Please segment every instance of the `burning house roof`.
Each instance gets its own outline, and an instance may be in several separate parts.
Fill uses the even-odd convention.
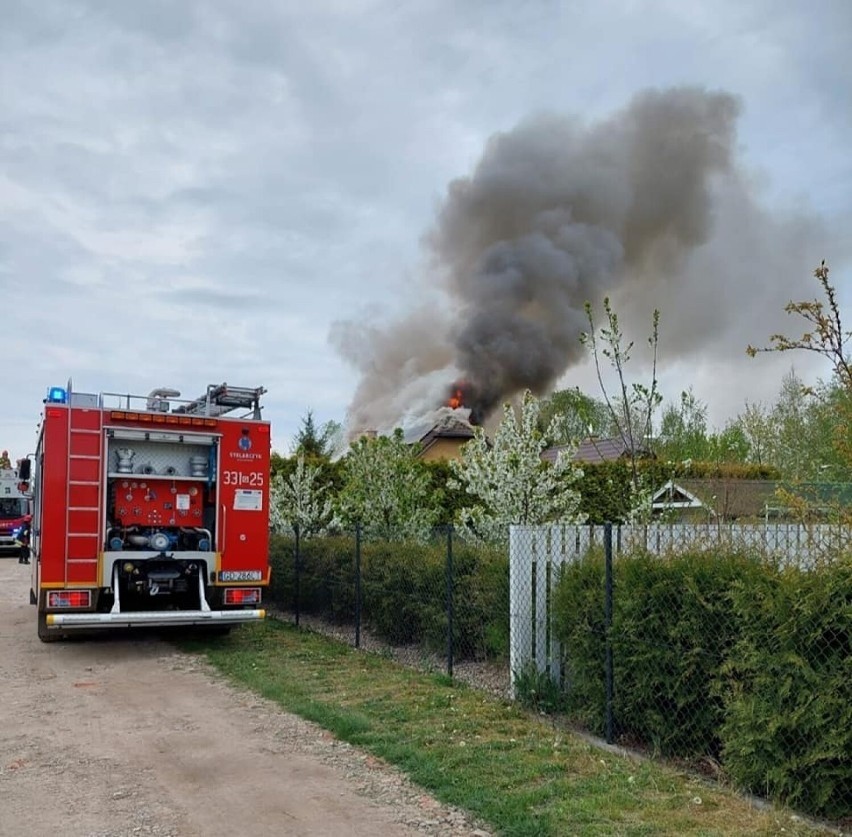
[[[420,457],[428,459],[455,457],[462,445],[474,437],[474,427],[465,419],[463,411],[455,410],[451,412],[445,412],[437,419],[413,425],[404,433],[406,442],[420,444]]]

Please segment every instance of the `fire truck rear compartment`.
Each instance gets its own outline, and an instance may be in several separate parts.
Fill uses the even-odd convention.
[[[203,585],[199,583],[203,565],[195,561],[164,558],[158,556],[147,559],[138,559],[116,562],[113,580],[118,587],[122,610],[143,610],[174,609],[193,610],[202,608],[201,600]]]
[[[145,626],[226,626],[263,619],[261,588],[267,583],[269,425],[260,418],[259,397],[265,390],[213,385],[204,396],[191,402],[179,402],[177,390],[157,390],[148,396],[72,393],[70,384],[48,396],[37,453],[37,518],[35,552],[39,567],[38,584],[30,593],[39,610],[39,637],[48,641],[76,629]],[[238,417],[228,414],[246,408],[250,411]],[[222,586],[225,579],[235,582],[235,588]],[[259,585],[249,590],[248,580]]]

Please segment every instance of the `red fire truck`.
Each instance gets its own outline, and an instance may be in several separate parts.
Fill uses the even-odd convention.
[[[47,391],[35,460],[23,462],[22,480],[32,477],[33,513],[31,540],[32,566],[31,603],[38,606],[38,637],[49,642],[75,630],[149,626],[210,626],[224,633],[234,624],[263,619],[262,590],[269,582],[268,544],[270,425],[261,419],[260,398],[265,389],[211,384],[204,395],[191,401],[181,400],[178,390],[156,389],[146,396],[74,392],[70,383]]]
[[[30,519],[30,502],[16,470],[0,467],[0,554],[19,554],[21,549],[18,539],[19,534],[28,526]]]

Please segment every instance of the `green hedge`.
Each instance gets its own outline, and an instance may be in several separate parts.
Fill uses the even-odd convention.
[[[742,555],[690,553],[668,558],[639,555],[616,559],[612,641],[614,668],[614,722],[622,742],[646,745],[665,755],[697,759],[708,755],[718,759],[736,784],[818,815],[837,817],[852,815],[852,558],[812,571],[780,570]],[[564,567],[555,594],[555,632],[565,651],[566,705],[573,716],[600,734],[604,727],[604,565],[600,552],[592,552],[584,561]]]
[[[718,756],[721,746],[718,729],[724,718],[724,704],[715,687],[717,675],[737,637],[738,626],[731,604],[731,586],[760,575],[760,566],[742,556],[687,553],[668,560],[644,554],[620,563],[618,577],[618,606],[614,609],[613,646],[617,700],[615,710],[619,726],[660,752],[680,756],[707,755]]]
[[[354,581],[355,567],[353,541],[350,537],[303,538],[300,542],[300,550],[302,571],[299,576],[299,607],[302,612],[316,615],[338,622],[347,622],[354,619],[355,609]],[[270,544],[270,562],[272,569],[270,594],[279,607],[290,610],[295,609],[296,600],[295,539],[288,536],[272,536]]]
[[[722,731],[724,763],[734,781],[757,792],[784,800],[796,808],[835,818],[852,816],[852,558],[831,567],[823,567],[809,573],[793,570],[767,575],[750,585],[741,584],[736,587],[733,602],[740,628],[740,637],[724,670],[727,713]]]
[[[427,545],[409,542],[363,542],[361,548],[362,625],[393,645],[417,643],[429,650],[444,651],[447,641],[447,544],[443,540]],[[486,549],[456,540],[453,549],[453,625],[454,655],[459,658],[500,658],[508,655],[508,558],[504,551]],[[311,538],[300,541],[299,610],[340,623],[355,623],[355,542],[352,536],[328,538]],[[270,594],[278,606],[292,611],[296,604],[295,541],[291,538],[278,536],[272,538],[270,557],[273,570]]]
[[[603,734],[605,726],[605,613],[604,609],[605,569],[603,552],[597,549],[589,552],[584,560],[564,565],[555,589],[553,604],[554,621],[553,625],[554,635],[563,645],[565,702],[566,710],[572,717],[597,734]]]

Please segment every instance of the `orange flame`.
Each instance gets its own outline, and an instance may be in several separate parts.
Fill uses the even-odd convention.
[[[478,424],[480,420],[477,411],[478,395],[475,386],[465,379],[458,379],[449,386],[446,391],[447,394],[442,405],[455,410],[463,408],[469,411],[468,415],[465,418],[468,423],[473,424]]]

